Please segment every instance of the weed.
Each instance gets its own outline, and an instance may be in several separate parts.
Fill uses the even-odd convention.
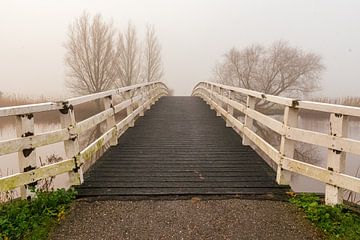
[[[30,200],[16,200],[9,202],[0,205],[0,239],[32,239],[36,240],[47,239],[49,232],[54,225],[62,219],[64,218],[66,210],[68,210],[72,201],[75,199],[75,192],[72,190],[59,189],[53,192],[36,191],[36,197]]]
[[[294,204],[305,211],[306,217],[322,230],[328,235],[329,239],[342,239],[351,240],[360,239],[360,216],[352,212],[342,205],[330,206],[324,205],[318,196],[314,194],[303,194],[295,195],[290,198],[290,202]]]

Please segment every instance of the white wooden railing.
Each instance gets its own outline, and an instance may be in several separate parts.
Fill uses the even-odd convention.
[[[251,90],[228,86],[210,82],[200,82],[194,87],[192,95],[200,97],[210,105],[212,109],[216,110],[218,116],[223,116],[228,127],[232,127],[242,135],[243,145],[252,145],[258,148],[277,164],[277,175],[276,179],[279,184],[290,185],[291,172],[297,173],[320,181],[326,183],[325,196],[326,203],[332,205],[342,203],[343,199],[343,188],[360,194],[360,179],[344,173],[346,157],[346,153],[350,153],[360,155],[360,141],[353,139],[347,138],[347,124],[349,116],[360,117],[360,108],[354,107],[298,100],[277,96],[269,95]],[[294,142],[302,142],[328,148],[327,169],[294,159]],[[303,109],[328,113],[330,114],[330,134],[326,134],[318,132],[302,129],[297,126],[299,109]],[[284,107],[284,111],[283,122],[278,121],[271,117],[261,113],[255,109],[255,104],[260,101],[280,105]],[[253,125],[254,120],[275,132],[281,136],[280,150],[278,150],[268,142],[257,134]],[[243,122],[241,119],[234,116],[234,108],[245,116]],[[246,105],[237,100],[240,96],[246,99]],[[236,94],[237,98],[233,98]]]
[[[136,116],[143,116],[145,110],[150,108],[161,96],[168,95],[168,90],[165,84],[158,82],[152,82],[130,86],[84,96],[69,99],[65,101],[43,103],[10,107],[0,108],[0,117],[4,117],[13,116],[16,123],[16,128],[17,138],[0,141],[0,156],[16,152],[18,153],[19,168],[19,173],[0,178],[0,191],[7,191],[20,187],[21,198],[25,198],[29,194],[28,184],[34,184],[36,181],[68,172],[70,179],[70,184],[74,185],[82,183],[83,179],[83,173],[82,168],[85,162],[89,162],[94,154],[107,144],[116,145],[118,137],[129,127],[133,127]],[[66,156],[66,160],[44,166],[36,166],[36,148],[59,142],[64,142]],[[58,109],[61,125],[61,129],[51,131],[39,134],[34,134],[34,113],[54,111]],[[93,101],[99,102],[103,110],[99,113],[79,122],[76,122],[74,106]],[[102,131],[101,136],[81,151],[79,149],[79,136],[88,130],[100,125]],[[114,115],[125,109],[127,113],[126,117],[116,123]],[[117,105],[113,105],[113,97],[120,97],[122,100]]]

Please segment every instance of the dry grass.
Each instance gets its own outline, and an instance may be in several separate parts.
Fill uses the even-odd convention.
[[[345,97],[337,98],[319,97],[315,97],[309,100],[313,101],[327,103],[343,105],[351,106],[360,107],[360,97],[347,96]]]

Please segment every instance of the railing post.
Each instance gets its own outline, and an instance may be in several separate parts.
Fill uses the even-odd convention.
[[[229,115],[233,116],[234,113],[233,108],[229,103],[227,106],[227,111]],[[234,92],[232,90],[228,90],[228,99],[233,100],[234,96]],[[232,125],[229,120],[226,120],[226,127],[232,127]]]
[[[145,96],[146,94],[146,86],[144,86],[140,88],[141,94],[141,98],[138,103],[138,107],[141,107],[142,109],[139,114],[139,116],[144,116],[145,106],[142,106],[145,104],[146,100]]]
[[[291,107],[287,106],[284,111],[284,126],[285,128],[290,127],[297,127],[298,123],[298,109],[296,108]],[[295,141],[288,139],[287,139],[286,135],[282,135],[281,137],[280,150],[280,154],[285,157],[292,158],[294,157],[295,143]],[[282,158],[280,158],[279,163],[277,167],[277,173],[276,180],[278,184],[283,185],[290,185],[291,181],[291,172],[283,169],[282,166]]]
[[[210,99],[210,107],[213,111],[214,107],[213,104],[214,100],[213,96],[214,86],[215,85],[211,85],[210,90],[210,97],[209,95]]]
[[[126,94],[128,100],[129,98],[131,102],[130,104],[127,108],[127,116],[129,116],[133,111],[133,106],[132,93],[131,95],[132,91],[133,90],[129,90]],[[130,127],[134,127],[134,118],[129,124],[128,126]]]
[[[216,102],[219,107],[222,107],[222,104],[220,99],[218,98]],[[220,87],[216,87],[218,88],[218,95],[221,96],[222,96],[222,89]],[[219,116],[217,117],[221,116],[221,113],[217,111],[216,112],[216,116]]]
[[[341,114],[331,113],[330,118],[330,135],[336,137],[343,137],[341,138],[347,137],[348,125],[348,117]],[[343,173],[345,169],[346,152],[333,149],[329,149],[328,152],[327,165],[327,169],[339,173]],[[326,183],[325,192],[325,203],[329,205],[343,204],[343,193],[344,195],[343,189]]]
[[[253,131],[253,119],[246,114],[245,113],[244,127],[248,128],[249,130]],[[246,102],[247,109],[255,109],[256,98],[251,96],[247,96],[247,104]],[[243,134],[242,144],[245,146],[251,145],[250,144],[250,140],[245,136],[247,135]]]
[[[67,103],[64,103],[64,107],[60,111],[60,117],[61,127],[64,128],[68,129],[70,137],[70,139],[64,141],[64,147],[67,159],[74,159],[75,165],[75,167],[73,171],[69,173],[69,181],[71,185],[78,185],[82,183],[83,181],[83,171],[82,166],[79,166],[77,160],[79,160],[75,158],[79,153],[79,144],[78,135],[73,133],[72,130],[76,125],[75,114],[74,110],[72,105],[69,106]]]
[[[26,137],[34,135],[34,119],[33,114],[28,114],[26,115],[22,115],[16,116],[16,131],[17,137]],[[19,170],[20,173],[25,172],[32,170],[36,168],[36,152],[34,148],[27,149],[23,149],[18,152]],[[30,187],[36,187],[36,181],[35,183],[23,186],[20,187],[20,195],[22,199],[26,198],[33,195],[30,190]]]
[[[106,119],[105,123],[102,126],[102,133],[104,133],[109,130],[115,126],[115,111],[113,107],[113,100],[112,95],[111,95],[102,99],[101,106],[103,111],[104,110],[113,109],[113,115]],[[117,135],[115,133],[109,142],[111,147],[112,146],[116,146],[118,143]]]

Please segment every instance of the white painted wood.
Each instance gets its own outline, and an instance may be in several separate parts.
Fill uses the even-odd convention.
[[[336,113],[351,116],[360,117],[360,108],[358,107],[347,106],[341,105],[324,103],[307,101],[298,101],[298,105],[297,108],[311,110],[323,112],[332,113]]]
[[[244,113],[252,119],[255,120],[263,125],[267,127],[273,131],[281,135],[284,135],[285,133],[285,128],[283,124],[275,119],[274,119],[271,117],[263,114],[253,109],[249,108],[247,108]]]
[[[61,109],[63,106],[62,102],[47,102],[49,103],[44,103],[32,104],[16,106],[6,107],[1,107],[0,110],[0,117],[10,116],[23,115],[34,114],[32,113],[48,111]]]
[[[283,168],[292,172],[295,172],[302,175],[315,179],[328,184],[331,184],[338,187],[347,189],[355,192],[360,193],[360,179],[358,178],[341,173],[334,172],[311,164],[288,158],[282,157]]]
[[[75,158],[79,153],[79,146],[78,135],[76,134],[72,134],[73,130],[76,126],[75,115],[73,107],[71,105],[69,106],[65,106],[64,109],[60,110],[60,120],[62,128],[67,128],[70,134],[71,139],[67,140],[64,141],[64,147],[67,158],[70,159]],[[77,165],[74,169],[74,171],[69,172],[69,177],[71,186],[72,185],[78,185],[82,183],[83,181],[83,172],[82,167],[81,165]]]
[[[20,151],[22,151],[22,149],[35,148],[63,141],[69,139],[68,129],[58,129],[60,130],[56,130],[31,136],[25,137],[20,137],[12,139],[0,141],[0,156],[3,155]]]
[[[115,111],[113,107],[113,103],[112,96],[109,96],[102,99],[102,107],[106,112],[106,110],[110,110],[112,114],[108,117],[107,116],[106,121],[103,127],[104,130],[101,132],[105,132],[109,130],[114,127],[115,127]],[[115,146],[118,144],[118,140],[116,135],[110,139],[110,146]]]
[[[132,91],[128,91],[126,94],[126,98],[131,100],[131,104],[127,107],[127,116],[128,116],[133,113],[133,105],[134,103],[132,97]],[[129,122],[129,127],[134,127],[134,120],[133,120]]]
[[[248,109],[255,109],[256,98],[255,98],[252,96],[247,96],[247,107],[246,111],[248,111]],[[248,128],[251,131],[253,131],[253,120],[249,115],[245,115],[245,119],[244,128]],[[244,135],[242,140],[242,144],[246,146],[251,144],[248,138]]]
[[[289,127],[285,129],[287,138],[301,142],[307,143],[337,150],[360,155],[360,141],[344,137],[332,136],[327,134],[296,128],[291,128]]]
[[[283,133],[281,137],[280,150],[280,155],[289,158],[293,158],[294,154],[295,146],[295,141],[294,141],[285,137],[287,136]],[[285,129],[287,126],[292,127],[297,127],[298,121],[298,109],[287,106],[286,105],[284,112],[284,123]],[[276,180],[278,184],[283,185],[290,185],[291,181],[291,172],[287,170],[284,170],[282,166],[281,158],[277,168],[277,173]]]
[[[19,168],[19,172],[21,173],[30,171],[36,168],[36,151],[34,147],[19,149],[18,154]],[[18,138],[24,138],[28,136],[34,136],[34,118],[33,114],[28,114],[26,115],[20,115],[16,116],[16,134]],[[35,195],[31,193],[31,185],[20,185],[20,195],[22,199]],[[36,182],[34,186],[36,186]]]
[[[38,112],[58,109],[60,112],[60,120],[62,129],[51,131],[33,136],[27,132],[33,133],[33,118],[26,119],[27,116],[17,116],[17,138],[0,141],[0,155],[16,152],[23,153],[22,149],[32,148],[43,146],[57,142],[64,141],[64,147],[68,160],[34,169],[27,172],[14,174],[6,177],[0,178],[0,190],[5,191],[28,184],[41,179],[67,172],[70,174],[70,181],[72,185],[80,184],[83,180],[82,169],[83,163],[89,159],[107,143],[112,141],[125,132],[129,125],[133,123],[136,117],[143,113],[145,109],[156,101],[161,97],[167,95],[168,91],[166,85],[160,82],[155,82],[147,84],[140,84],[123,88],[76,98],[70,99],[64,102],[26,105],[18,107],[0,108],[0,116],[4,116],[13,115],[19,113],[30,113],[33,111]],[[79,104],[95,100],[100,100],[104,98],[100,105],[105,110],[93,116],[76,124],[73,108],[71,104]],[[105,133],[79,153],[78,135],[100,124],[104,123],[105,120],[104,129]],[[112,107],[111,94],[115,94],[135,92],[141,88],[142,90],[146,89],[145,94],[139,94]],[[115,124],[114,114],[126,108],[128,116],[117,124]],[[32,159],[36,160],[35,151],[29,152],[29,156],[26,159],[27,163],[21,159],[20,165],[22,169],[26,168],[26,164]],[[23,197],[26,197],[26,189],[23,187]],[[128,108],[137,106],[136,110]],[[25,155],[19,155],[20,158]],[[35,168],[35,165],[30,168]]]
[[[360,108],[356,108],[337,105],[308,102],[274,96],[273,97],[252,91],[241,89],[239,92],[237,88],[206,82],[201,82],[193,89],[193,95],[200,97],[225,118],[227,124],[235,124],[234,130],[244,135],[243,139],[247,139],[253,143],[252,147],[258,148],[268,155],[279,166],[277,177],[277,181],[282,184],[289,184],[290,180],[290,172],[294,172],[327,183],[326,192],[326,200],[327,204],[336,204],[342,201],[342,188],[360,193],[360,179],[342,173],[345,162],[345,152],[360,154],[360,141],[347,138],[346,132],[347,118],[340,114],[335,114],[334,110],[347,115],[358,116],[358,111]],[[242,94],[252,97],[254,99],[260,99],[285,105],[284,120],[284,124],[263,114],[249,107],[245,108],[241,103],[230,99],[222,93],[217,93],[219,87]],[[298,115],[298,108],[310,109],[325,112],[332,112],[331,117],[332,135],[301,129],[297,127]],[[329,148],[329,161],[328,166],[330,170],[319,167],[293,159],[295,141],[299,141]],[[245,125],[249,123],[249,119],[256,121],[278,133],[282,136],[281,141],[280,152],[272,146]],[[229,105],[245,114],[245,121],[244,125],[237,119],[232,116],[231,111],[226,111],[221,104]]]
[[[19,173],[4,177],[0,178],[0,191],[6,191],[14,189],[17,187],[21,187],[25,184],[29,184],[36,181],[46,178],[55,176],[64,173],[71,171],[75,166],[74,159],[68,159],[70,160],[65,160],[57,163],[51,164],[44,166],[38,168],[27,172]]]
[[[232,105],[228,103],[227,104],[227,112],[230,113],[228,114],[232,116],[234,113],[234,109]],[[228,99],[231,100],[232,100],[234,96],[234,92],[232,90],[228,90]],[[233,127],[233,126],[229,120],[226,120],[226,127]]]
[[[280,155],[279,151],[263,139],[258,135],[249,129],[248,128],[244,128],[243,132],[246,137],[252,142],[261,150],[267,155],[276,163],[278,164],[280,160]]]
[[[327,168],[329,171],[333,171],[337,173],[344,173],[345,169],[346,152],[333,149],[329,149],[328,151]],[[348,117],[341,114],[336,114],[332,113],[330,116],[330,135],[340,137],[347,137],[348,121]],[[342,188],[335,186],[331,184],[327,184],[325,190],[325,203],[331,205],[342,204],[343,198],[344,193]]]

